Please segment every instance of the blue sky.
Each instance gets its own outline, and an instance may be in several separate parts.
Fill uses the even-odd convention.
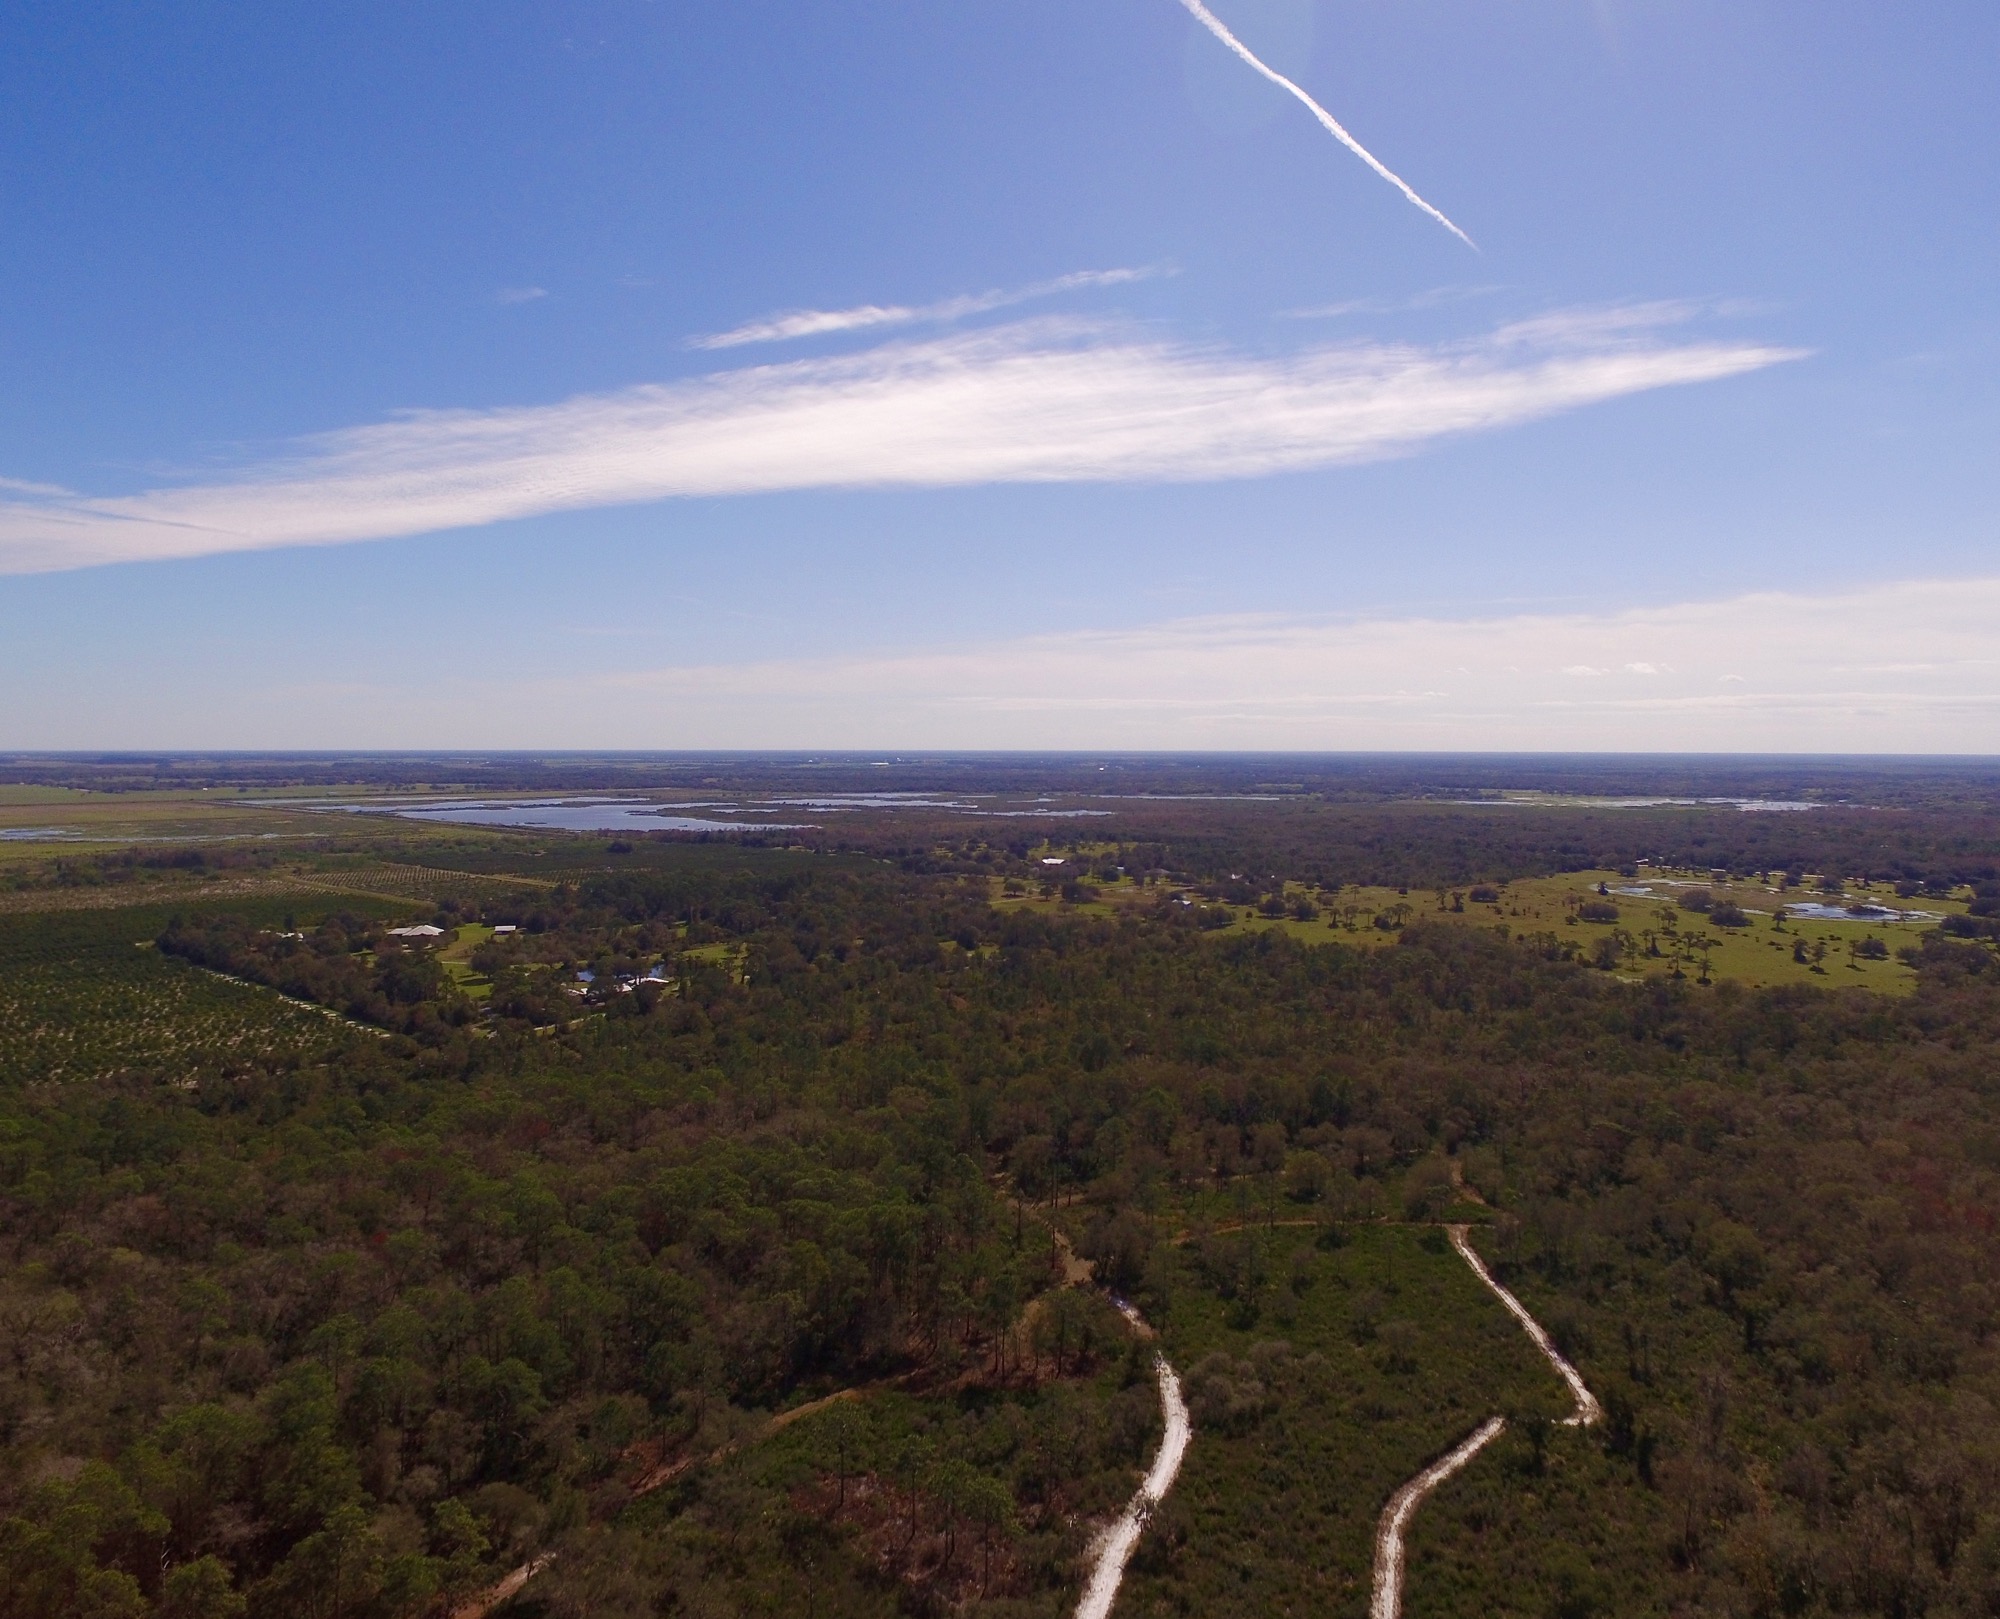
[[[985,4],[544,4],[3,7],[0,31],[0,553],[0,746],[1409,746],[2000,749],[2000,566],[1995,561],[2000,139],[1989,80],[2000,31],[1993,8],[1583,0],[1530,7],[1373,0],[1216,0],[1214,14],[1480,244],[1455,240],[1170,0]],[[849,315],[801,335],[702,345],[804,311]]]

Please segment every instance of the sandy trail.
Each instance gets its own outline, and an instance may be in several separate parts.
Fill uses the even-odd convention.
[[[1451,1451],[1399,1488],[1384,1509],[1376,1534],[1374,1579],[1369,1619],[1400,1619],[1404,1568],[1404,1534],[1412,1515],[1425,1497],[1468,1464],[1474,1456],[1504,1430],[1505,1418],[1491,1417]],[[1576,1407],[1572,1415],[1562,1420],[1565,1426],[1589,1426],[1601,1417],[1601,1406],[1572,1365],[1557,1350],[1546,1332],[1512,1293],[1497,1282],[1469,1242],[1469,1226],[1457,1224],[1445,1228],[1459,1255],[1516,1319],[1569,1388]]]
[[[535,1575],[554,1560],[554,1553],[544,1553],[511,1571],[494,1584],[451,1608],[451,1619],[483,1619],[488,1612],[516,1595]]]
[[[1073,1619],[1108,1619],[1126,1571],[1146,1524],[1175,1481],[1191,1437],[1191,1425],[1177,1373],[1163,1355],[1155,1353],[1154,1366],[1161,1402],[1163,1429],[1160,1445],[1147,1475],[1122,1513],[1096,1537],[1092,1545],[1093,1566]],[[1064,1287],[1088,1287],[1095,1284],[1095,1263],[1077,1255],[1067,1234],[1053,1222],[1043,1221],[1056,1246]],[[1158,1334],[1133,1305],[1114,1294],[1107,1295],[1139,1339],[1153,1342]],[[1029,1211],[1041,1222],[1040,1212]]]
[[[1099,1536],[1094,1545],[1095,1563],[1074,1619],[1108,1619],[1126,1569],[1146,1523],[1175,1481],[1191,1436],[1190,1422],[1177,1374],[1163,1356],[1156,1356],[1155,1363],[1164,1423],[1161,1442],[1149,1472],[1123,1513]],[[1120,1310],[1136,1328],[1150,1330],[1131,1306],[1120,1303]]]
[[[1575,1412],[1563,1421],[1565,1426],[1590,1426],[1602,1416],[1602,1408],[1577,1371],[1557,1350],[1546,1332],[1511,1292],[1496,1281],[1469,1242],[1469,1226],[1452,1225],[1445,1227],[1453,1245],[1464,1260],[1516,1319],[1567,1385],[1575,1402]]]
[[[1155,1353],[1154,1366],[1161,1402],[1164,1433],[1148,1473],[1120,1516],[1101,1532],[1092,1543],[1093,1566],[1073,1619],[1108,1619],[1129,1563],[1146,1524],[1175,1481],[1191,1436],[1191,1425],[1177,1373],[1163,1355]],[[1034,1210],[1026,1210],[1052,1234],[1064,1287],[1089,1287],[1095,1284],[1095,1263],[1076,1254],[1066,1231]],[[1114,1294],[1106,1294],[1140,1340],[1155,1341],[1156,1331],[1132,1304]]]
[[[1389,1501],[1378,1527],[1373,1591],[1369,1619],[1400,1619],[1405,1529],[1416,1508],[1429,1493],[1460,1470],[1505,1428],[1505,1418],[1494,1416],[1443,1457],[1400,1487]]]

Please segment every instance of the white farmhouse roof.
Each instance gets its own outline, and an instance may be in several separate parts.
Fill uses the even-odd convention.
[[[387,930],[389,936],[407,938],[440,938],[445,930],[437,926],[429,924],[419,924]]]

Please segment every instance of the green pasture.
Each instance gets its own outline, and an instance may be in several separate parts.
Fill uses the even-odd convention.
[[[1964,912],[1964,899],[1898,899],[1887,884],[1850,883],[1843,894],[1829,897],[1808,888],[1781,889],[1774,884],[1711,882],[1705,873],[1648,868],[1640,879],[1605,870],[1584,871],[1496,884],[1497,903],[1476,903],[1469,896],[1474,884],[1444,890],[1349,887],[1309,896],[1320,913],[1314,921],[1274,920],[1246,910],[1228,932],[1279,928],[1308,943],[1342,942],[1367,949],[1392,944],[1406,923],[1422,921],[1505,930],[1513,938],[1544,936],[1575,945],[1590,960],[1601,938],[1622,930],[1638,945],[1611,969],[1627,978],[1670,977],[1677,968],[1689,982],[1700,979],[1705,958],[1710,981],[1735,981],[1754,987],[1790,984],[1861,987],[1897,995],[1914,989],[1916,974],[1894,954],[1937,923],[1900,923],[1877,918],[1787,919],[1778,927],[1778,908],[1809,901],[1858,902],[1943,915]],[[1740,929],[1716,925],[1707,914],[1679,909],[1672,896],[1705,889],[1716,903],[1735,903],[1749,923]],[[1614,922],[1583,922],[1576,913],[1585,903],[1610,904],[1619,912]],[[1871,959],[1848,952],[1872,937],[1886,947],[1887,957]],[[1793,959],[1798,942],[1825,947],[1818,962]],[[1618,894],[1615,889],[1644,886],[1647,895]],[[1668,931],[1683,941],[1678,961]]]
[[[80,789],[28,784],[0,784],[0,808],[74,803],[94,796]]]
[[[0,795],[0,832],[47,828],[59,835],[48,839],[0,840],[0,861],[10,863],[62,854],[101,852],[124,844],[243,839],[321,837],[328,835],[327,817],[259,808],[222,792],[156,792],[98,793],[60,789],[8,787]]]
[[[1887,884],[1850,883],[1840,896],[1753,882],[1712,884],[1704,874],[1649,869],[1644,879],[1631,879],[1603,869],[1496,884],[1498,903],[1477,903],[1468,898],[1473,884],[1445,890],[1349,886],[1331,892],[1288,885],[1287,898],[1309,899],[1319,914],[1311,920],[1266,917],[1251,907],[1235,906],[1236,919],[1216,935],[1278,929],[1307,944],[1342,943],[1354,948],[1384,948],[1394,944],[1406,925],[1426,921],[1503,931],[1515,939],[1544,937],[1592,959],[1599,939],[1621,930],[1635,942],[1611,970],[1628,979],[1671,977],[1677,970],[1689,981],[1735,981],[1754,987],[1794,984],[1864,988],[1897,995],[1913,990],[1917,976],[1895,953],[1936,925],[1869,918],[1778,918],[1778,907],[1813,901],[1869,903],[1942,915],[1964,912],[1965,899],[1898,899]],[[993,880],[993,902],[1000,910],[1105,917],[1148,913],[1175,890],[1131,882],[1086,882],[1081,903],[1042,892],[1040,884]],[[1744,911],[1747,927],[1716,925],[1708,914],[1679,910],[1672,897],[1697,886]],[[1619,914],[1613,922],[1582,921],[1577,910],[1586,903],[1612,904]],[[1607,888],[1647,886],[1648,895],[1598,894],[1600,882]],[[1849,950],[1873,938],[1887,953],[1873,958]],[[1808,960],[1794,959],[1802,940]]]

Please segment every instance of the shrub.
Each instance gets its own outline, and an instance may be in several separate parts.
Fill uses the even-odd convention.
[[[1404,1318],[1395,1318],[1384,1323],[1380,1330],[1380,1336],[1384,1369],[1394,1374],[1407,1374],[1416,1371],[1418,1352],[1422,1337],[1416,1322]]]
[[[1291,1154],[1285,1165],[1285,1183],[1288,1194],[1299,1202],[1313,1202],[1323,1198],[1331,1178],[1331,1167],[1325,1158],[1316,1152],[1302,1151]]]
[[[1238,1433],[1254,1424],[1270,1403],[1268,1390],[1257,1374],[1260,1368],[1248,1361],[1236,1361],[1223,1352],[1214,1352],[1203,1358],[1190,1372],[1187,1380],[1188,1404],[1198,1426]]]

